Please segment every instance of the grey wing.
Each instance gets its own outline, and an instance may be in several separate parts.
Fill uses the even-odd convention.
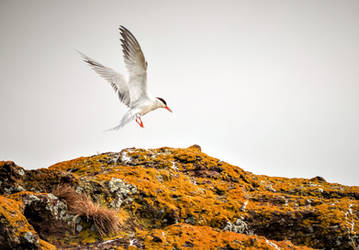
[[[147,82],[146,84],[147,77],[147,63],[144,56],[140,46],[138,42],[132,33],[124,27],[120,26],[119,30],[122,37],[121,41],[123,50],[124,61],[129,73],[129,91],[131,99],[131,104],[134,104],[141,98],[148,95],[147,92]]]
[[[126,125],[126,124],[139,117],[141,115],[137,112],[133,112],[132,110],[129,110],[123,117],[121,120],[120,124],[113,128],[106,130],[107,131],[111,131],[118,130]]]
[[[112,69],[105,66],[101,64],[90,58],[84,54],[82,52],[78,51],[83,58],[83,59],[92,69],[109,82],[115,91],[118,95],[120,100],[129,107],[130,107],[131,99],[129,92],[128,84],[122,75]]]

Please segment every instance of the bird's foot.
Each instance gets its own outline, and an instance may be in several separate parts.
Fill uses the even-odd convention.
[[[139,118],[136,118],[136,122],[138,123],[140,127],[144,128],[143,121],[142,123],[141,117],[137,117]]]

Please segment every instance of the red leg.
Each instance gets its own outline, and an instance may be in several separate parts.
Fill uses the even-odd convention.
[[[141,117],[139,117],[140,123],[139,125],[143,128],[144,128],[143,121],[142,123]]]
[[[140,127],[144,128],[143,123],[141,119],[141,117],[137,117],[139,118],[136,118],[136,122],[138,123]]]

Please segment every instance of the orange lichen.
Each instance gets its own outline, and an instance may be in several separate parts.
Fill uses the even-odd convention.
[[[12,229],[16,231],[16,235],[20,235],[22,233],[30,231],[34,233],[36,233],[35,232],[32,226],[28,224],[26,219],[21,212],[21,209],[22,203],[11,199],[5,198],[4,196],[0,196],[0,214],[8,221],[9,225],[9,226],[13,227]],[[20,224],[24,226],[19,227]]]
[[[56,247],[53,245],[45,241],[40,239],[40,245],[42,250],[56,250]]]
[[[176,222],[187,223],[223,229],[227,221],[233,223],[239,218],[244,218],[252,230],[261,234],[270,234],[274,239],[289,238],[298,244],[306,244],[318,247],[323,247],[324,242],[319,243],[314,238],[314,234],[310,233],[312,226],[319,227],[333,228],[336,224],[339,230],[329,229],[328,233],[342,237],[348,234],[348,225],[354,225],[349,229],[352,235],[358,234],[358,214],[352,214],[350,220],[345,213],[350,203],[354,207],[358,207],[359,187],[347,187],[342,185],[327,183],[322,178],[304,179],[294,179],[256,175],[248,172],[200,152],[195,146],[187,149],[164,148],[147,150],[139,149],[130,149],[122,151],[117,157],[117,161],[106,164],[113,157],[112,153],[98,155],[88,158],[80,158],[52,166],[50,169],[67,170],[75,174],[89,178],[99,184],[108,181],[112,178],[117,178],[137,187],[138,191],[134,196],[134,201],[128,209],[134,211],[142,225],[149,228],[163,227]],[[291,224],[295,224],[299,228],[303,228],[307,233],[294,232]],[[279,230],[271,232],[265,232],[269,225]],[[321,232],[317,235],[325,236],[325,232]],[[288,231],[286,235],[284,230]]]
[[[264,238],[253,235],[247,235],[230,232],[221,232],[213,230],[213,228],[206,226],[194,226],[186,224],[177,224],[164,228],[166,229],[155,229],[149,232],[142,232],[138,234],[145,239],[144,243],[147,249],[223,249],[291,249],[312,249],[307,247],[298,247],[287,241],[270,241]]]
[[[133,148],[124,150],[119,153],[105,153],[58,163],[47,169],[29,175],[21,181],[25,188],[46,191],[47,187],[65,180],[74,187],[88,194],[101,205],[120,207],[128,226],[121,235],[142,240],[145,247],[196,247],[203,243],[238,248],[248,247],[268,249],[274,248],[269,239],[279,247],[289,248],[291,242],[281,242],[288,239],[294,244],[322,248],[348,248],[354,246],[359,232],[359,216],[357,212],[359,208],[359,187],[349,187],[339,184],[327,183],[321,176],[310,179],[274,177],[256,175],[207,155],[201,152],[197,145],[186,149],[163,148],[146,150]],[[121,190],[111,191],[110,184],[112,180],[120,180],[127,185],[134,187],[136,191]],[[82,243],[95,244],[99,241],[89,230],[84,230],[81,237]],[[53,180],[45,189],[41,189],[48,175]],[[9,197],[21,201],[22,195],[18,193]],[[175,245],[175,241],[181,241],[180,236],[188,241]],[[206,242],[205,235],[209,235],[212,242]],[[236,232],[256,235],[248,236]],[[123,245],[125,249],[129,245]]]
[[[36,236],[37,234],[32,226],[28,222],[26,218],[21,211],[22,203],[11,199],[5,198],[4,196],[0,196],[0,222],[3,226],[2,233],[6,233],[10,238],[7,240],[20,243],[26,234],[31,234]],[[0,243],[0,247],[1,245],[3,243]]]

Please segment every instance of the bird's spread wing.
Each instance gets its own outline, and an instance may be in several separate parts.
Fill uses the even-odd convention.
[[[79,51],[78,51],[83,58],[83,59],[92,69],[109,82],[115,91],[118,95],[121,101],[125,104],[130,107],[131,101],[131,97],[129,91],[128,84],[122,75],[113,70],[113,69],[106,67],[103,65],[90,58],[84,54]]]
[[[141,98],[147,96],[147,86],[146,82],[147,74],[146,72],[147,68],[147,63],[144,56],[140,46],[133,34],[121,25],[119,29],[122,37],[121,39],[124,57],[124,61],[129,73],[129,91],[131,99],[131,105],[134,106],[137,101]]]

